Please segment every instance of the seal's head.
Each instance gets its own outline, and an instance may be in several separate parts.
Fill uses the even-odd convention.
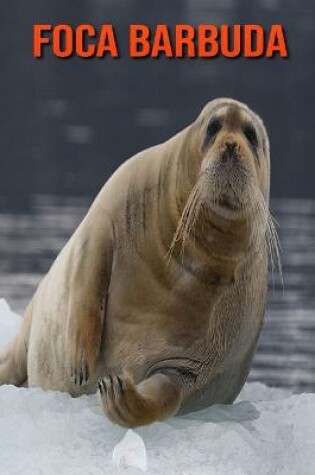
[[[266,130],[262,121],[247,105],[233,99],[221,98],[208,102],[194,123],[183,132],[184,139],[180,155],[181,159],[182,180],[179,189],[183,208],[173,242],[182,241],[184,248],[192,236],[196,239],[199,235],[201,240],[207,240],[216,251],[220,248],[220,255],[226,254],[230,258],[233,253],[239,255],[247,253],[250,247],[256,248],[267,242],[270,248],[275,250],[278,262],[277,234],[269,209],[270,167],[269,142]]]
[[[261,119],[244,104],[232,99],[223,99],[213,100],[206,105],[195,123],[197,135],[200,173],[198,179],[202,179],[203,185],[204,201],[218,214],[227,218],[237,218],[243,215],[247,215],[255,211],[256,202],[263,199],[268,207],[270,174],[269,142],[266,130]]]

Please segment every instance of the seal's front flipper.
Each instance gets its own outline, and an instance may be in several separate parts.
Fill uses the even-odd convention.
[[[108,375],[99,381],[99,392],[102,409],[111,421],[125,427],[135,427],[149,424],[157,421],[161,421],[176,414],[179,408],[181,401],[181,391],[179,386],[169,377],[165,374],[159,373],[155,374],[137,385],[133,382],[132,376],[127,373],[118,376]]]
[[[72,380],[75,386],[80,386],[88,382],[97,381],[103,328],[106,311],[106,301],[111,272],[113,247],[111,222],[105,215],[98,216],[88,214],[71,253],[73,254],[69,271],[69,300],[67,318],[67,339],[70,362],[70,368]]]

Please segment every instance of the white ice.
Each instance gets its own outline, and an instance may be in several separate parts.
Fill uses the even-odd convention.
[[[236,403],[229,406],[217,406],[183,417],[173,418],[163,423],[157,423],[148,427],[128,431],[112,424],[103,416],[94,395],[73,399],[66,394],[6,386],[0,387],[0,475],[26,475],[49,474],[53,475],[136,474],[140,473],[171,475],[175,474],[240,475],[315,475],[315,394],[304,394],[294,395],[286,391],[269,388],[259,383],[252,383],[246,385]],[[11,340],[21,321],[20,317],[12,313],[4,300],[0,300],[0,347]]]

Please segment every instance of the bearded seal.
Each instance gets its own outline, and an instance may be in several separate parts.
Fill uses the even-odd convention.
[[[229,98],[220,98],[208,103],[193,123],[167,141],[139,153],[125,162],[106,183],[78,228],[62,250],[36,291],[27,309],[22,327],[15,340],[0,356],[0,383],[22,384],[27,380],[29,386],[40,386],[47,390],[67,391],[74,396],[97,391],[103,410],[111,420],[123,426],[132,427],[163,420],[173,415],[201,409],[216,403],[231,403],[239,393],[247,376],[264,317],[267,282],[268,243],[274,243],[274,228],[269,211],[270,160],[268,136],[262,121],[247,105]]]

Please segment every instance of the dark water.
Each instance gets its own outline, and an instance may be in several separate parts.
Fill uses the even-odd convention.
[[[284,291],[280,285],[273,286],[271,276],[266,320],[249,379],[262,381],[274,386],[288,387],[298,391],[315,391],[315,201],[299,200],[277,200],[272,202],[272,209],[280,227],[279,233],[283,249],[283,262],[285,286]],[[43,275],[47,271],[58,252],[83,217],[90,203],[85,199],[65,198],[61,200],[46,196],[38,196],[34,202],[31,211],[26,214],[20,213],[0,212],[0,297],[5,297],[15,311],[22,313],[35,288]]]

